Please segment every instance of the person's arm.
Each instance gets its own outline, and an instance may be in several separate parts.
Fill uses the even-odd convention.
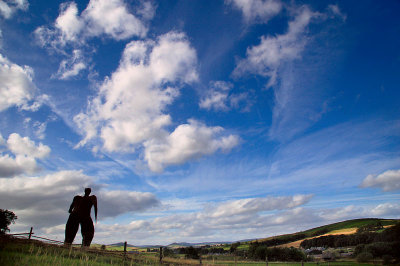
[[[72,213],[72,211],[75,205],[76,200],[76,196],[75,196],[72,203],[71,204],[68,212],[71,213]]]
[[[97,224],[97,214],[98,210],[97,205],[97,200],[96,196],[93,195],[93,200],[92,198],[93,202],[95,215],[95,220]]]

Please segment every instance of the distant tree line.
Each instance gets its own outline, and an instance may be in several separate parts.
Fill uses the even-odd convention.
[[[323,228],[318,230],[317,230],[310,235],[313,236],[319,236],[325,234],[329,232],[329,229],[327,228]]]
[[[225,254],[230,252],[221,247],[211,247],[207,248],[203,247],[195,248],[192,246],[188,247],[182,247],[177,249],[177,253],[180,254],[184,254],[186,258],[197,259],[201,256],[199,255],[218,254]]]
[[[384,228],[381,222],[379,221],[378,221],[375,223],[367,224],[367,225],[359,227],[357,230],[357,234],[358,233],[372,232],[380,230]]]
[[[258,242],[254,242],[250,244],[248,252],[248,257],[255,260],[259,260],[266,261],[264,260],[273,261],[302,261],[306,260],[306,255],[300,250],[292,247],[290,248],[284,248],[274,247],[270,248],[270,247],[262,243]]]
[[[285,244],[299,240],[303,239],[307,237],[306,234],[302,233],[297,233],[299,234],[286,235],[270,239],[266,240],[253,242],[253,243],[257,243],[260,245],[268,247],[271,247],[280,245]]]
[[[301,242],[300,246],[305,249],[308,249],[312,247],[318,247],[333,248],[351,246],[355,246],[359,244],[368,244],[374,242],[375,237],[377,237],[378,233],[361,233],[363,234],[341,235],[329,235],[305,240]]]

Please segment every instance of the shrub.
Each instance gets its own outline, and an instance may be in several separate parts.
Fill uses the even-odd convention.
[[[368,262],[373,259],[373,257],[371,253],[367,252],[363,252],[359,254],[358,253],[356,260],[357,258],[357,262],[362,263]]]
[[[382,257],[383,261],[383,265],[387,265],[392,263],[393,259],[394,258],[390,255],[385,255]]]
[[[10,231],[8,227],[11,223],[15,223],[15,221],[17,218],[17,217],[12,211],[0,209],[0,235],[6,233],[4,232]]]

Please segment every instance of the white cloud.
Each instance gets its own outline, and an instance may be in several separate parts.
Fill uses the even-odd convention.
[[[71,58],[64,60],[61,61],[57,74],[55,76],[61,78],[59,79],[65,80],[78,75],[81,71],[87,68],[83,55],[81,50],[74,50]]]
[[[36,88],[32,82],[33,74],[33,69],[28,66],[24,66],[22,67],[9,61],[7,58],[0,54],[0,112],[12,106],[16,106],[24,110],[36,110],[38,106],[35,104],[29,105],[29,102],[34,99]]]
[[[174,211],[176,213],[146,220],[135,220],[127,224],[116,224],[110,225],[100,224],[96,229],[97,236],[107,242],[112,242],[127,235],[135,235],[135,240],[127,240],[144,243],[151,241],[163,242],[167,244],[178,241],[226,240],[227,236],[234,236],[236,241],[249,236],[250,230],[255,230],[251,237],[261,237],[268,232],[272,235],[277,226],[293,225],[299,222],[315,222],[318,217],[311,212],[298,206],[305,204],[312,197],[309,195],[297,195],[299,196],[255,198],[243,199],[218,203],[212,206],[206,205],[201,211],[189,212],[185,211],[181,213]],[[278,210],[278,213],[272,214],[263,214],[264,211],[275,211]]]
[[[189,123],[180,125],[169,135],[165,138],[150,140],[144,143],[145,149],[145,158],[148,163],[151,170],[155,172],[160,172],[168,165],[181,164],[189,160],[214,153],[218,150],[228,151],[239,144],[239,137],[234,135],[220,136],[224,128],[219,127],[208,127],[194,120],[189,120]]]
[[[297,196],[283,197],[276,197],[254,198],[249,198],[231,201],[220,204],[215,208],[211,208],[207,210],[208,215],[213,218],[224,217],[230,217],[230,216],[247,214],[256,213],[264,211],[281,210],[293,208],[303,205],[309,201],[312,197],[312,195],[295,195]]]
[[[141,20],[128,11],[128,7],[123,0],[91,0],[85,10],[80,15],[76,2],[64,3],[60,5],[60,14],[56,20],[53,27],[47,27],[43,26],[36,29],[35,34],[42,46],[49,46],[60,52],[68,44],[79,45],[83,45],[87,39],[104,35],[112,38],[118,40],[128,39],[135,36],[144,37],[147,32],[147,28]],[[144,2],[138,10],[141,15],[147,19],[151,19],[153,10],[151,2]]]
[[[201,100],[199,104],[200,107],[205,109],[212,110],[210,109],[226,111],[229,110],[228,103],[228,99],[229,91],[233,88],[233,84],[228,82],[220,81],[214,81],[216,82],[211,82],[211,88],[208,90],[206,95]]]
[[[382,203],[384,204],[380,204],[370,210],[370,214],[371,213],[373,217],[398,217],[400,214],[400,204],[396,203]]]
[[[333,17],[338,17],[342,19],[344,22],[347,18],[347,15],[343,13],[342,12],[339,7],[338,5],[329,5],[327,10],[331,12]]]
[[[98,200],[102,210],[102,217],[115,217],[121,214],[125,213],[140,212],[145,210],[151,207],[155,207],[160,205],[160,201],[156,198],[154,194],[146,192],[125,191],[119,190],[115,190],[107,191],[103,190],[98,193]]]
[[[313,19],[318,18],[320,14],[312,11],[306,6],[304,6],[298,10],[294,20],[290,21],[288,31],[284,34],[273,36],[261,36],[261,42],[259,45],[248,48],[246,52],[247,57],[239,61],[234,71],[234,76],[240,76],[247,72],[269,77],[270,79],[266,87],[269,87],[275,85],[277,78],[277,73],[280,65],[287,61],[299,58],[307,42],[305,36],[305,32],[307,27]]]
[[[55,20],[55,27],[61,31],[60,41],[64,44],[68,41],[77,41],[79,35],[85,26],[84,22],[80,18],[78,15],[78,10],[77,6],[75,2],[70,2],[68,3],[64,3],[60,5],[60,13],[59,17]]]
[[[233,4],[236,8],[241,10],[246,21],[248,22],[255,21],[259,21],[263,23],[267,23],[270,19],[279,13],[282,9],[282,4],[280,0],[226,0],[225,2],[228,4]]]
[[[29,5],[28,1],[26,0],[5,0],[0,2],[0,15],[2,15],[5,19],[9,19],[12,17],[13,13],[17,11],[18,10],[22,10],[26,11],[28,9]]]
[[[14,133],[9,136],[9,137],[7,141],[8,149],[16,155],[23,155],[28,157],[39,158],[43,158],[47,157],[50,152],[50,148],[48,146],[44,145],[41,142],[37,147],[33,141],[32,141],[27,137],[21,137],[18,133]]]
[[[7,145],[8,150],[14,154],[14,157],[12,157],[8,154],[0,154],[0,177],[10,177],[15,176],[19,174],[26,173],[33,173],[38,171],[39,169],[36,162],[36,158],[42,159],[48,156],[50,152],[50,148],[47,146],[40,143],[37,145],[27,137],[21,137],[18,133],[14,133],[9,136],[6,144],[2,136],[0,140],[0,145]]]
[[[112,152],[133,152],[136,146],[145,143],[145,156],[152,170],[162,170],[164,165],[181,163],[189,159],[214,152],[219,149],[227,150],[236,145],[238,140],[236,136],[230,136],[213,139],[214,136],[220,135],[223,129],[219,127],[208,127],[193,121],[186,125],[178,126],[170,136],[164,128],[171,124],[171,117],[164,112],[166,108],[179,94],[179,88],[182,84],[197,81],[196,65],[197,61],[196,52],[190,45],[185,35],[181,33],[170,32],[159,37],[156,42],[152,41],[132,41],[125,48],[119,67],[110,77],[105,79],[99,90],[99,95],[90,102],[86,113],[81,113],[73,119],[86,136],[78,146],[84,145],[91,139],[100,136],[105,150]],[[190,143],[197,140],[202,142],[203,147],[198,147]],[[176,136],[185,137],[185,143],[177,141]],[[176,151],[184,152],[177,156]],[[159,143],[167,143],[161,147]]]
[[[126,39],[135,36],[143,37],[147,34],[147,29],[141,21],[133,15],[129,13],[125,3],[121,0],[91,0],[82,15],[86,21],[87,25],[88,35],[97,36],[104,34],[108,35],[117,40]],[[143,11],[147,14],[148,7],[146,5],[146,11]]]
[[[113,73],[111,77],[106,79],[99,90],[99,95],[90,104],[87,114],[80,113],[74,119],[87,135],[81,144],[84,144],[99,133],[104,143],[104,148],[109,151],[133,151],[135,145],[160,134],[164,134],[162,128],[172,122],[169,115],[162,113],[166,106],[171,103],[180,91],[176,88],[162,86],[166,83],[192,82],[198,78],[195,69],[196,59],[196,53],[191,47],[183,34],[171,32],[160,37],[157,43],[150,41],[132,41],[126,46],[118,69]]]
[[[379,204],[375,206],[358,206],[350,205],[338,208],[331,209],[327,209],[323,210],[320,214],[321,218],[325,219],[325,220],[330,222],[341,221],[350,219],[371,217],[384,218],[398,218],[400,215],[400,204],[396,203],[390,203],[388,202],[386,203]]]
[[[371,174],[365,177],[363,181],[360,186],[364,188],[369,187],[375,187],[380,188],[384,191],[391,191],[400,190],[400,170],[388,170],[378,175],[373,175]]]
[[[134,37],[145,37],[148,31],[146,22],[154,16],[155,8],[150,1],[141,1],[136,9],[139,18],[131,13],[128,5],[122,0],[90,0],[85,10],[79,14],[78,5],[74,2],[64,3],[60,5],[60,13],[53,25],[38,27],[35,31],[35,35],[38,42],[41,46],[49,48],[49,49],[68,58],[61,61],[58,72],[52,76],[61,79],[68,79],[79,74],[84,69],[88,68],[88,63],[85,54],[92,53],[93,49],[88,41],[95,37],[101,37],[105,36],[117,40],[125,40]]]
[[[239,60],[232,75],[238,77],[248,74],[255,74],[268,78],[265,88],[274,87],[274,101],[272,125],[268,133],[272,140],[287,141],[319,120],[323,114],[329,110],[329,100],[326,96],[328,89],[321,91],[322,81],[318,78],[325,71],[327,63],[320,60],[321,56],[325,58],[331,51],[329,45],[323,46],[319,45],[312,47],[312,41],[323,35],[323,30],[313,36],[308,33],[309,26],[313,23],[325,21],[326,19],[340,16],[338,6],[330,6],[324,13],[314,12],[306,5],[298,7],[292,6],[286,7],[291,19],[288,24],[288,28],[285,33],[272,35],[261,36],[261,43],[247,48],[246,58]],[[307,52],[307,57],[303,56]],[[306,49],[308,45],[310,49]]]
[[[222,111],[228,111],[232,109],[240,109],[243,111],[248,111],[253,103],[250,100],[247,92],[239,93],[235,93],[229,92],[233,89],[233,84],[229,82],[219,81],[215,81],[210,83],[210,87],[200,101],[199,106],[201,108],[209,110]]]
[[[15,177],[11,179],[0,179],[0,200],[2,203],[2,207],[14,211],[18,217],[18,224],[33,226],[37,230],[41,230],[53,226],[65,223],[68,217],[68,209],[74,196],[78,194],[82,195],[85,187],[92,187],[92,193],[98,197],[98,215],[99,221],[108,217],[115,217],[122,214],[130,212],[141,212],[153,207],[159,206],[159,200],[151,193],[136,192],[132,191],[108,190],[102,189],[105,185],[96,183],[93,177],[88,176],[79,171],[60,171],[43,176],[33,177]]]

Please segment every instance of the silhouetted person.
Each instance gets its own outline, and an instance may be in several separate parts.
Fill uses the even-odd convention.
[[[94,206],[95,215],[95,219],[97,223],[97,199],[95,195],[89,196],[91,192],[91,188],[85,188],[85,196],[75,196],[69,210],[70,215],[67,222],[66,226],[65,235],[65,244],[72,244],[78,230],[79,224],[81,225],[81,233],[83,238],[82,242],[82,246],[89,246],[93,238],[94,234],[94,227],[92,219],[90,215],[92,206]]]

